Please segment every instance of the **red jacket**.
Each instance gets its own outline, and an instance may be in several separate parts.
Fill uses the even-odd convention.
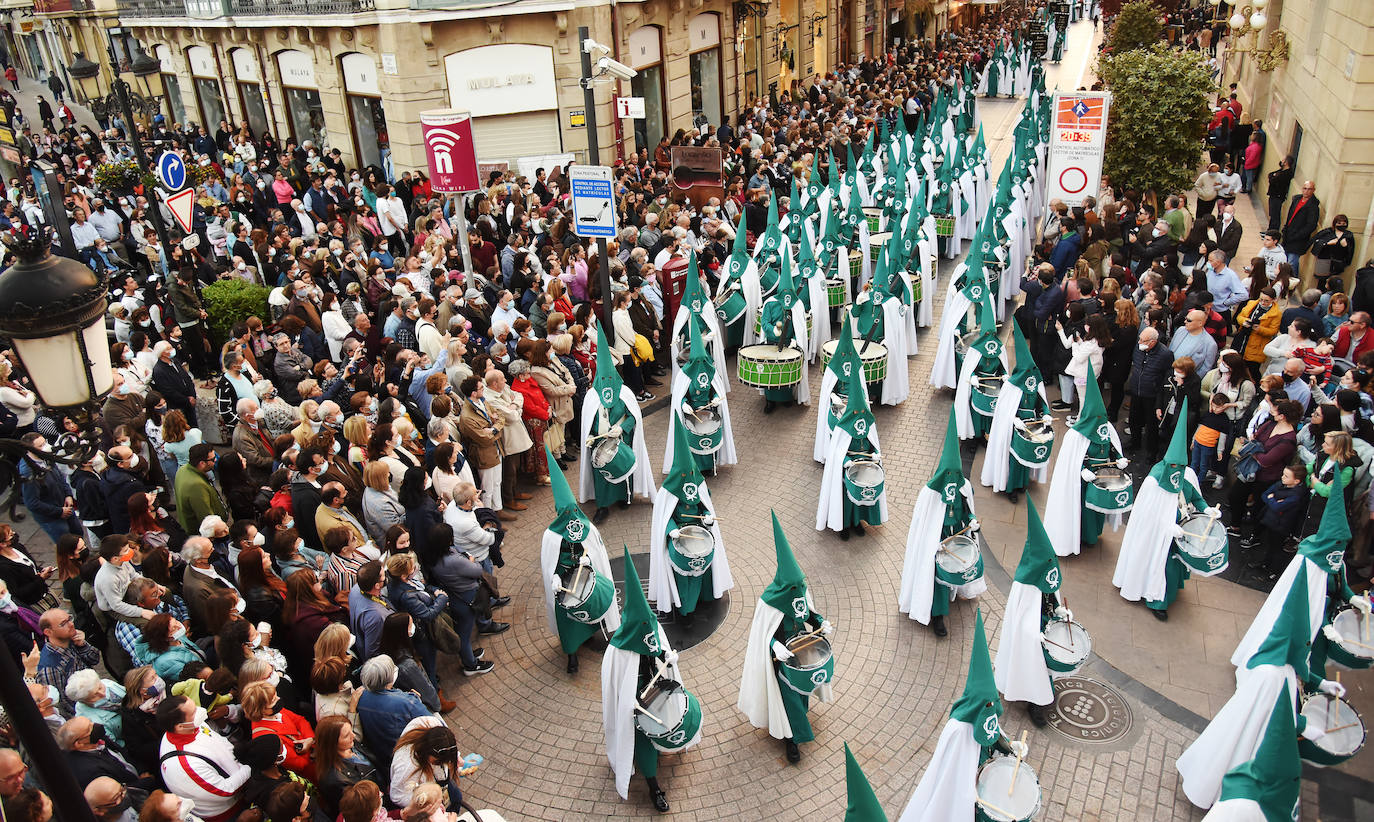
[[[1333,352],[1334,357],[1349,359],[1357,362],[1362,355],[1374,350],[1374,329],[1367,328],[1363,336],[1355,346],[1352,352],[1351,347],[1351,336],[1348,324],[1344,324],[1339,327],[1335,338]]]
[[[511,388],[524,397],[523,410],[523,417],[528,420],[536,420],[547,421],[550,417],[550,407],[548,401],[538,383],[530,377],[522,377],[511,382]]]
[[[252,737],[274,734],[280,738],[285,754],[285,760],[281,763],[283,767],[312,781],[316,781],[316,770],[310,751],[298,752],[292,743],[296,741],[303,741],[315,738],[313,728],[303,717],[287,709],[282,709],[279,719],[261,719],[252,723]]]

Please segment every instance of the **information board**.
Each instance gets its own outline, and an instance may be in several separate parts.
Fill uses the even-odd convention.
[[[1110,102],[1110,92],[1080,92],[1069,94],[1055,94],[1053,103],[1046,188],[1047,200],[1059,199],[1071,206],[1080,206],[1086,197],[1095,196],[1100,185]]]

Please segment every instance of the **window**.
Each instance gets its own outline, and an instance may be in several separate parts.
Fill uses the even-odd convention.
[[[201,123],[209,133],[213,134],[217,127],[220,120],[225,119],[226,114],[222,96],[218,84],[215,80],[203,78],[194,78],[194,86],[200,107]]]
[[[326,132],[322,104],[319,92],[313,89],[285,88],[288,112],[291,120],[292,133],[298,142],[302,143],[306,140],[312,140],[317,148],[321,147],[325,144]]]
[[[385,159],[390,156],[389,141],[385,116],[381,98],[349,94],[348,99],[356,142],[358,165],[363,166],[373,165],[386,169]]]
[[[257,83],[239,82],[238,87],[246,118],[254,135],[258,137],[270,131],[268,119],[261,86]]]
[[[164,98],[166,105],[166,112],[170,118],[171,122],[185,124],[187,120],[182,96],[179,81],[175,74],[162,74],[164,89]]]

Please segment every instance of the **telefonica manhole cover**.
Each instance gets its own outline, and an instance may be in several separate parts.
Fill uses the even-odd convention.
[[[1086,743],[1113,743],[1123,739],[1133,726],[1133,715],[1125,697],[1119,692],[1097,681],[1079,677],[1066,677],[1054,681],[1055,700],[1047,714],[1049,726],[1061,734],[1073,740]]]

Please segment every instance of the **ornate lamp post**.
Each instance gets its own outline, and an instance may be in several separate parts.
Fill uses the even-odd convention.
[[[1286,63],[1289,57],[1290,48],[1285,31],[1278,29],[1270,32],[1268,38],[1269,47],[1262,50],[1259,46],[1259,34],[1269,22],[1264,10],[1268,4],[1268,0],[1251,0],[1251,5],[1237,8],[1229,19],[1228,24],[1232,32],[1233,42],[1237,43],[1248,34],[1255,34],[1248,49],[1235,48],[1231,51],[1236,54],[1250,54],[1255,57],[1258,70],[1266,72],[1272,71],[1282,63]]]

